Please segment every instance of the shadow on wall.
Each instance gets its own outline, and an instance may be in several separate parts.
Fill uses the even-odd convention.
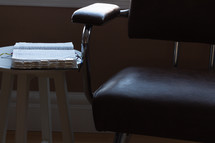
[[[170,67],[172,66],[173,47],[173,42],[153,40],[139,40],[129,39],[127,35],[127,18],[117,18],[111,22],[99,27],[97,26],[93,27],[90,45],[90,53],[93,84],[93,88],[96,89],[97,87],[111,76],[126,66],[147,66]],[[1,20],[0,27],[0,46],[12,45],[16,42],[65,42],[72,41],[74,44],[76,49],[80,50],[81,37],[83,25],[79,24],[71,23],[71,16],[75,9],[71,8],[61,8],[39,7],[30,7],[0,6],[0,16]],[[182,43],[182,46],[180,50],[179,68],[186,68],[205,69],[208,67],[209,55],[209,45],[204,44]],[[77,92],[82,90],[82,84],[81,73],[74,71],[67,72],[67,80],[69,91]],[[38,90],[36,78],[31,85],[31,90]],[[51,85],[52,90],[54,90],[52,83]]]

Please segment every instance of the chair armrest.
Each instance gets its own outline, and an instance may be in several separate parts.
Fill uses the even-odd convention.
[[[120,15],[118,16],[123,17],[128,17],[129,15],[129,9],[122,9],[124,10],[120,10]]]
[[[96,3],[91,5],[90,5],[79,9],[74,12],[72,16],[72,21],[76,23],[80,23],[92,25],[101,25],[112,19],[116,17],[120,14],[120,7],[116,5],[112,4],[100,3]]]

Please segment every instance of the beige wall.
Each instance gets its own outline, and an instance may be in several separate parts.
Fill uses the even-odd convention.
[[[173,42],[146,40],[129,40],[127,36],[127,18],[118,18],[100,27],[94,27],[92,33],[90,47],[91,45],[90,55],[91,53],[92,67],[93,88],[96,89],[102,82],[106,80],[112,75],[124,67],[132,65],[137,66],[148,66],[171,67],[172,65]],[[83,25],[71,23],[71,15],[75,9],[71,8],[57,8],[35,7],[24,7],[0,6],[0,46],[12,45],[16,42],[24,41],[25,42],[61,42],[72,41],[74,44],[76,49],[80,50],[81,33]],[[184,68],[196,68],[205,69],[208,67],[209,49],[209,45],[201,44],[183,43],[180,55],[179,67]],[[76,71],[72,71],[67,73],[67,79],[70,91],[82,91],[82,87],[81,74]],[[31,85],[31,89],[36,90],[37,88],[36,80],[34,80]]]

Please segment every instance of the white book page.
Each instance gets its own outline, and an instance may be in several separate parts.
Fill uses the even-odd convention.
[[[13,53],[12,59],[23,60],[63,60],[72,59],[76,59],[76,57],[75,50],[44,50],[46,49],[38,50],[21,49],[15,49],[14,48]]]
[[[54,51],[54,49],[58,50],[56,49],[63,50],[70,50],[74,49],[74,46],[72,42],[58,43],[35,43],[23,42],[19,42],[14,45],[14,49],[48,49],[46,50],[50,49],[49,50],[53,49]]]

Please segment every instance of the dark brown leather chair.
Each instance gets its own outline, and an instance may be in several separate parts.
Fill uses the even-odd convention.
[[[92,26],[97,25],[102,25],[108,21],[118,16],[128,16],[129,20],[128,26],[129,32],[128,34],[130,38],[143,38],[176,41],[175,48],[174,65],[177,65],[178,48],[178,42],[194,42],[207,43],[211,45],[211,50],[210,67],[214,67],[214,56],[215,30],[215,16],[214,11],[215,1],[211,0],[131,0],[130,10],[121,10],[117,5],[103,4],[94,4],[76,11],[72,17],[72,21],[78,23],[86,24],[83,31],[82,44],[83,63],[85,92],[89,100],[92,104],[95,126],[98,131],[112,131],[116,133],[115,143],[121,142],[123,133],[132,134],[141,134],[161,137],[172,138],[205,142],[215,142],[215,76],[213,72],[209,71],[195,71],[174,69],[166,69],[135,67],[131,67],[123,70],[102,85],[99,89],[92,93],[88,57],[88,42]]]

